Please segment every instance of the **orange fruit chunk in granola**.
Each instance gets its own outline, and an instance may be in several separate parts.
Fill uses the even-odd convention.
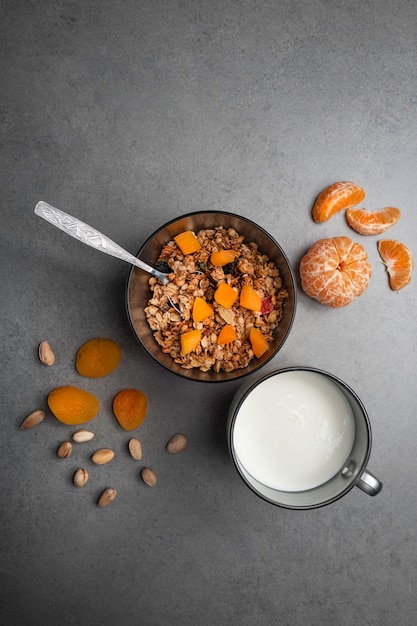
[[[219,284],[214,294],[214,298],[216,302],[225,308],[231,308],[235,302],[238,296],[238,291],[228,284],[224,282]]]
[[[386,267],[389,277],[389,284],[392,290],[398,291],[403,288],[411,282],[414,265],[414,259],[411,250],[402,242],[395,240],[382,240],[377,243],[379,253]]]
[[[91,421],[97,414],[99,410],[99,400],[92,394],[76,387],[68,385],[56,388],[49,393],[47,400],[49,408],[55,417],[61,422],[68,425],[76,425]]]
[[[206,302],[206,300],[201,297],[197,296],[194,300],[192,312],[192,318],[194,322],[200,322],[206,319],[214,314],[214,311],[212,306]]]
[[[346,181],[341,181],[333,184],[322,191],[317,198],[313,206],[312,215],[315,222],[324,222],[328,220],[339,211],[358,205],[365,197],[365,191],[359,186],[352,182]]]
[[[364,292],[368,285],[372,272],[372,268],[369,262],[365,248],[360,244],[352,241],[349,237],[336,237],[322,239],[314,243],[301,260],[300,267],[301,286],[306,294],[324,304],[334,308],[346,306]]]
[[[349,208],[346,212],[346,218],[349,225],[358,233],[364,235],[371,235],[380,234],[392,226],[399,220],[401,213],[399,209],[394,207],[388,207],[375,211],[370,211],[360,208]]]
[[[79,348],[76,355],[76,368],[79,374],[85,377],[96,378],[106,376],[116,369],[120,361],[122,352],[120,346],[115,342],[109,339],[103,338],[96,338],[88,341]]]
[[[266,338],[260,330],[256,327],[252,327],[249,334],[249,339],[254,353],[257,358],[259,358],[269,349],[269,344]]]
[[[251,285],[245,284],[242,288],[240,294],[240,305],[245,308],[254,312],[260,312],[262,304],[262,299],[256,292]]]
[[[185,255],[191,254],[200,250],[201,249],[201,245],[197,237],[193,231],[189,230],[181,233],[174,237],[176,243],[183,253]]]
[[[217,344],[222,345],[230,343],[236,340],[237,336],[236,331],[233,325],[227,324],[222,327],[217,339]]]
[[[197,329],[193,329],[193,330],[185,332],[180,335],[181,352],[180,353],[182,357],[194,351],[200,342],[202,335],[201,331]]]
[[[136,429],[145,419],[147,410],[147,398],[144,393],[137,389],[123,389],[114,396],[112,406],[114,414],[119,424],[124,430],[129,431]]]
[[[233,262],[237,256],[237,252],[234,250],[227,249],[229,250],[222,250],[212,253],[210,257],[210,261],[213,265],[218,266],[223,266]]]

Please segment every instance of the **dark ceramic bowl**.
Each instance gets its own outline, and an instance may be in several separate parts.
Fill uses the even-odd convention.
[[[168,370],[186,379],[203,382],[217,382],[237,380],[260,369],[274,357],[283,345],[290,331],[294,319],[296,306],[296,285],[294,275],[288,259],[279,244],[263,229],[248,219],[231,213],[212,211],[203,211],[188,214],[172,220],[157,230],[143,245],[136,256],[150,265],[155,264],[164,245],[180,233],[186,230],[197,232],[202,229],[214,228],[218,226],[233,228],[248,241],[256,243],[260,251],[268,256],[278,269],[289,296],[285,301],[283,317],[274,333],[274,338],[268,351],[259,359],[253,359],[247,367],[229,372],[201,371],[197,368],[186,369],[174,362],[170,355],[162,352],[147,322],[144,310],[151,295],[149,284],[149,275],[134,266],[129,275],[126,291],[126,305],[128,317],[134,334],[145,349],[158,363]]]

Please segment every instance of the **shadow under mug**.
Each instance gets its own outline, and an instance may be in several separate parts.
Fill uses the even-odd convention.
[[[229,409],[227,430],[229,451],[234,464],[244,482],[251,488],[253,492],[268,502],[281,507],[293,509],[307,509],[321,507],[335,501],[348,493],[355,485],[372,497],[376,495],[382,490],[382,483],[371,472],[366,469],[371,450],[371,428],[369,419],[365,408],[358,396],[347,384],[333,375],[318,369],[306,367],[290,367],[272,371],[249,383],[237,392]],[[342,392],[349,403],[353,414],[355,430],[352,448],[348,457],[343,465],[333,477],[318,486],[302,491],[285,491],[273,488],[264,484],[252,476],[239,459],[234,443],[234,428],[242,405],[251,393],[264,382],[285,372],[312,372],[324,377],[335,385]]]

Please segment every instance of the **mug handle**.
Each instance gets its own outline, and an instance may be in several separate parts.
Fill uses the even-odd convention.
[[[356,484],[360,489],[366,493],[371,496],[375,496],[381,491],[383,484],[381,481],[368,470],[364,470],[364,471],[358,479]]]

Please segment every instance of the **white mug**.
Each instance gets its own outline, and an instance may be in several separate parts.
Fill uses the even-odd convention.
[[[374,496],[382,490],[382,483],[366,468],[371,450],[371,426],[365,407],[352,389],[345,383],[333,375],[318,369],[306,367],[292,367],[269,372],[238,391],[231,404],[228,419],[228,441],[230,454],[236,468],[246,484],[260,497],[278,506],[295,509],[308,509],[326,505],[345,495],[356,485],[369,495]]]

